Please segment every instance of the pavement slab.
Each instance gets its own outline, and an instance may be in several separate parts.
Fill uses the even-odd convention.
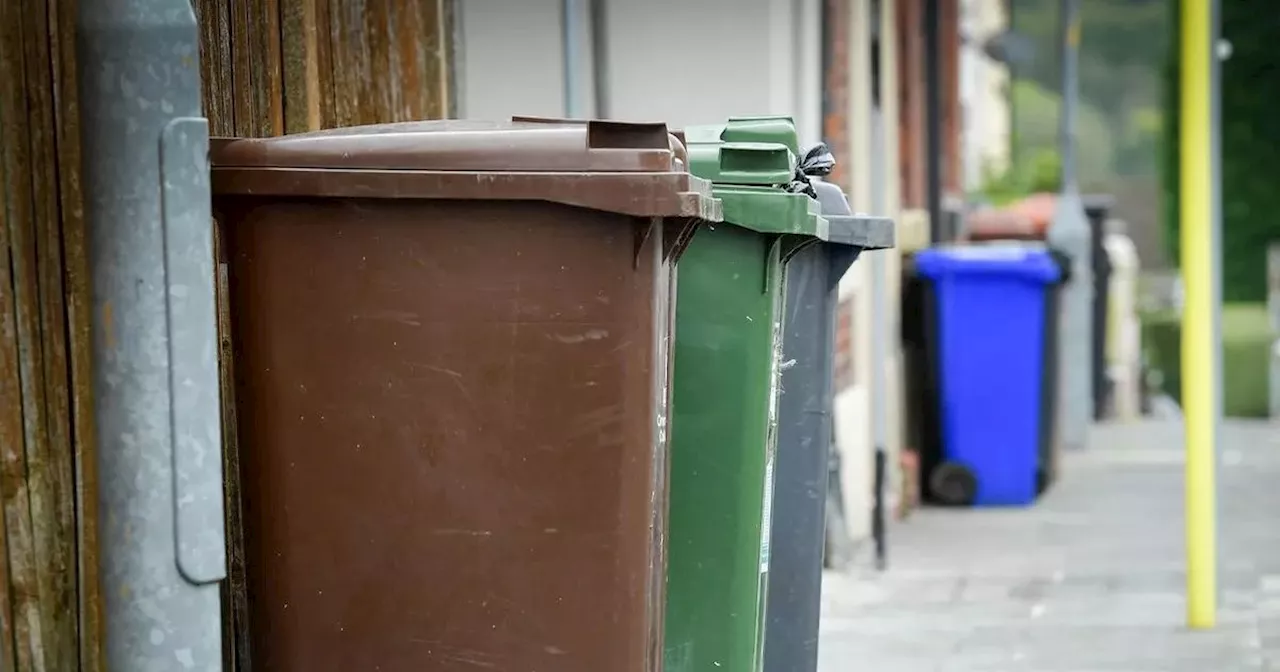
[[[851,568],[825,576],[819,672],[1280,672],[1280,424],[1232,420],[1222,427],[1219,475],[1219,626],[1210,632],[1185,629],[1183,506],[1183,443],[1180,423],[1146,422],[1094,427],[1089,449],[1064,455],[1060,480],[1033,508],[1013,510],[922,509],[890,529],[888,570],[876,573],[867,557],[859,557]]]

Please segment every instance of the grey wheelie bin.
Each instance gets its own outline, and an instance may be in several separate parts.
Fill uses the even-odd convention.
[[[837,291],[839,281],[863,250],[888,248],[894,245],[893,222],[887,218],[853,214],[842,190],[835,184],[814,180],[812,184],[830,228],[829,240],[806,246],[797,252],[786,268],[781,394],[779,398],[778,441],[771,530],[770,577],[767,598],[764,656],[764,672],[816,671],[818,626],[830,448],[832,441],[832,407]]]

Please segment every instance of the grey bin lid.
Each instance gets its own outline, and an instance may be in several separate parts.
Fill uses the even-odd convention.
[[[886,249],[894,247],[896,243],[896,232],[892,218],[853,213],[843,190],[839,186],[821,180],[813,179],[811,183],[817,194],[823,217],[827,219],[829,224],[829,235],[828,242],[855,246],[865,249]]]

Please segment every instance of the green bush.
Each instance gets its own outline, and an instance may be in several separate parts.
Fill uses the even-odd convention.
[[[1015,80],[1011,86],[1011,105],[1016,111],[1017,134],[1012,159],[1012,165],[1024,167],[1043,166],[1045,149],[1051,150],[1055,159],[1059,145],[1059,122],[1061,103],[1060,95],[1028,80]],[[1081,101],[1077,123],[1077,150],[1078,174],[1083,177],[1098,177],[1104,179],[1112,174],[1113,138],[1105,117],[1093,106]]]
[[[1264,304],[1229,304],[1223,308],[1223,336],[1224,414],[1230,417],[1265,417],[1268,413],[1269,351],[1274,338]],[[1163,375],[1162,390],[1177,400],[1181,401],[1181,322],[1172,311],[1143,315],[1143,341],[1148,363]]]
[[[1144,108],[1133,110],[1130,118],[1126,120],[1125,129],[1118,139],[1115,155],[1115,172],[1119,175],[1151,175],[1160,158],[1163,139],[1163,112],[1159,107]]]
[[[980,189],[980,195],[993,206],[1003,207],[1036,193],[1058,193],[1061,183],[1061,163],[1056,149],[1042,149],[1035,152],[1023,154],[1018,159],[1018,163],[1010,166],[1002,172],[998,172],[987,166],[984,170],[983,184]]]
[[[1221,162],[1223,237],[1223,294],[1228,301],[1259,301],[1265,297],[1265,251],[1267,243],[1280,239],[1280,190],[1275,187],[1275,175],[1280,166],[1280,119],[1274,102],[1280,97],[1280,51],[1274,47],[1276,7],[1272,0],[1224,0],[1221,8],[1222,36],[1232,44],[1231,57],[1221,64]],[[1179,203],[1179,52],[1173,47],[1166,67],[1164,161],[1163,165],[1165,238],[1173,259],[1178,259]],[[1178,27],[1178,3],[1169,3],[1175,32]]]

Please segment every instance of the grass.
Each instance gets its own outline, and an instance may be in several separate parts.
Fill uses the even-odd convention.
[[[1224,305],[1222,326],[1223,346],[1224,412],[1228,417],[1265,417],[1268,413],[1269,351],[1275,335],[1271,329],[1265,305],[1250,303]],[[1163,390],[1175,399],[1181,398],[1180,356],[1181,319],[1170,310],[1142,315],[1144,349],[1150,364],[1163,374]]]

